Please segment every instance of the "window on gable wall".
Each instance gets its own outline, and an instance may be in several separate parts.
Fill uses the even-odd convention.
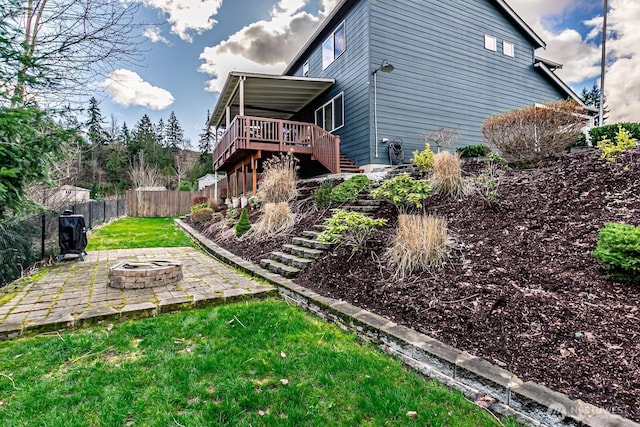
[[[496,37],[485,35],[484,38],[485,45],[485,49],[487,49],[493,51],[497,51],[497,41]]]
[[[507,56],[514,57],[514,44],[509,42],[503,41],[503,54]]]
[[[315,111],[315,124],[330,132],[342,127],[344,124],[344,94],[341,93]]]
[[[322,44],[322,54],[323,70],[325,69],[346,50],[346,39],[345,22],[343,21],[329,36]]]
[[[303,65],[302,76],[304,77],[308,77],[309,75],[309,61],[306,61]]]

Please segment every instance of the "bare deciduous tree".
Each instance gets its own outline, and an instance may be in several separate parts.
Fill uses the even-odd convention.
[[[9,83],[13,89],[12,106],[35,100],[40,101],[44,98],[51,102],[50,96],[55,94],[56,99],[61,102],[68,100],[75,95],[83,94],[95,80],[96,76],[104,76],[113,70],[112,66],[135,62],[139,57],[141,40],[138,33],[141,26],[134,21],[137,5],[107,0],[13,0],[10,4],[13,10],[8,16],[12,21],[8,27],[14,33],[8,38],[19,45],[13,47],[18,53],[17,58],[8,65]]]
[[[138,160],[131,165],[129,169],[129,175],[137,194],[138,202],[142,204],[142,192],[144,188],[153,187],[158,187],[163,186],[163,176],[158,170],[146,164],[145,156],[143,151],[138,152]]]

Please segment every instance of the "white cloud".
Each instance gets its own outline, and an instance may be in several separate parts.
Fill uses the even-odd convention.
[[[166,38],[161,35],[161,31],[159,27],[147,27],[145,30],[143,35],[153,42],[155,43],[157,42],[161,42],[167,44],[169,44],[169,42]]]
[[[590,81],[599,78],[601,53],[600,44],[602,25],[602,2],[593,0],[511,0],[510,3],[516,11],[547,43],[547,50],[538,52],[542,56],[563,64],[564,68],[556,73],[579,92],[582,87],[590,86]],[[640,3],[636,0],[610,0],[609,4],[607,49],[608,55],[605,77],[605,91],[610,112],[608,123],[620,121],[640,121],[640,73],[636,73],[640,66],[640,33],[637,29],[637,24],[640,20]],[[568,28],[557,28],[562,17],[581,7],[588,7],[596,16],[582,23],[590,30],[583,38],[577,30]]]
[[[228,73],[233,70],[249,71],[267,73],[280,73],[307,40],[327,14],[336,6],[338,0],[320,0],[321,9],[317,17],[301,10],[310,0],[280,0],[273,6],[269,20],[262,20],[248,25],[215,46],[205,48],[199,57],[205,62],[200,66],[199,70],[214,77],[208,82],[207,90],[217,93],[221,90]]]
[[[214,18],[221,6],[223,0],[137,0],[147,6],[159,9],[169,15],[168,20],[171,24],[171,31],[176,34],[183,40],[188,41],[192,41],[192,33],[200,34],[207,30],[211,29],[217,22]]]
[[[124,106],[142,106],[157,110],[165,109],[173,103],[174,97],[166,90],[152,85],[144,80],[136,73],[132,71],[124,69],[118,69],[110,74],[101,85],[110,96],[114,103]]]

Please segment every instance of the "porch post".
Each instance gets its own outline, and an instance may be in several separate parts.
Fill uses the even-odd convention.
[[[225,110],[226,114],[225,113],[226,128],[228,131],[231,120],[231,115],[230,108],[228,105]]]
[[[340,168],[340,139],[339,135],[334,137],[335,148],[334,152],[335,160],[335,167],[336,173],[341,173]]]
[[[245,195],[246,197],[247,191],[247,161],[245,160],[244,159],[242,165],[243,179],[243,183],[242,181],[243,187],[243,195]]]
[[[244,117],[245,113],[245,101],[244,84],[246,77],[241,75],[239,83],[239,115]]]
[[[252,186],[253,194],[257,196],[257,166],[258,154],[252,154],[251,158],[252,166],[251,164],[252,170]]]

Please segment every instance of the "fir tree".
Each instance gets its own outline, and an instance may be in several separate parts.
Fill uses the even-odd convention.
[[[181,148],[184,142],[184,134],[182,129],[174,112],[172,111],[169,117],[166,129],[166,145],[171,151],[175,155],[180,147]]]
[[[199,145],[198,146],[200,152],[202,156],[206,156],[212,152],[213,146],[215,140],[214,135],[209,125],[210,116],[210,112],[208,109],[207,114],[207,118],[202,133],[200,133]]]
[[[595,83],[590,91],[585,88],[582,89],[581,97],[585,105],[594,107],[598,109],[600,108],[600,89]],[[603,109],[603,125],[608,117],[609,109],[606,103],[606,97],[607,96],[603,97],[604,102]],[[599,120],[599,116],[595,116],[595,125],[600,126]]]

